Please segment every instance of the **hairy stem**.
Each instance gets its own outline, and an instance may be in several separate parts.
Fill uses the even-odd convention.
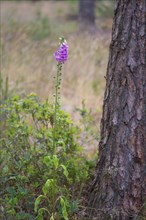
[[[57,111],[58,111],[60,107],[59,98],[60,100],[60,95],[59,90],[60,92],[61,75],[62,66],[62,62],[59,62],[57,65],[57,73],[55,87],[55,96],[54,111],[54,117],[53,132],[53,148],[55,153],[56,149],[56,140],[57,124]]]

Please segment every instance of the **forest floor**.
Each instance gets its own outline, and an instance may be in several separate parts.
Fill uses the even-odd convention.
[[[95,138],[88,137],[84,145],[90,159],[97,149],[99,137],[99,131],[102,109],[102,105],[105,83],[105,78],[108,59],[108,52],[111,35],[112,20],[113,8],[109,1],[101,1],[96,7],[96,29],[92,33],[86,30],[81,31],[77,20],[78,8],[77,2],[73,2],[61,1],[62,2],[45,1],[34,3],[30,1],[23,2],[3,1],[1,4],[1,44],[0,44],[2,56],[1,57],[1,71],[4,78],[8,75],[9,81],[9,89],[11,93],[23,95],[34,92],[42,99],[53,99],[53,92],[54,84],[53,77],[56,73],[56,62],[52,54],[58,49],[58,39],[61,35],[65,36],[69,45],[69,60],[63,65],[63,77],[61,91],[62,108],[70,113],[74,121],[79,124],[80,115],[76,108],[82,108],[82,100],[85,100],[86,108],[91,111],[91,115],[93,119],[93,125],[90,129],[90,134],[96,134]]]

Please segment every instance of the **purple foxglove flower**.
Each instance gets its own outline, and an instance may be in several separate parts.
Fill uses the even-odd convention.
[[[63,44],[62,42],[58,50],[56,50],[58,51],[54,53],[54,56],[57,62],[62,62],[63,64],[66,60],[67,62],[68,56],[68,46],[67,42],[63,42]]]

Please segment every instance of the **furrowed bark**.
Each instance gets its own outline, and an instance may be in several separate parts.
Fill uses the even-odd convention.
[[[110,52],[106,78],[106,88],[103,107],[103,114],[101,122],[101,140],[99,146],[99,158],[96,169],[96,175],[91,190],[89,198],[89,205],[91,208],[90,215],[90,219],[94,219],[107,220],[112,219],[119,220],[138,219],[146,200],[146,0],[117,0],[116,4],[112,35],[112,39],[110,47]]]

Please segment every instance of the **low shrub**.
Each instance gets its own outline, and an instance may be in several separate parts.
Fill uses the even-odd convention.
[[[8,219],[34,219],[37,210],[39,210],[38,219],[49,216],[49,217],[54,216],[54,219],[68,219],[64,216],[74,215],[77,210],[78,197],[80,193],[78,188],[88,179],[88,171],[89,165],[82,153],[82,148],[78,144],[75,137],[78,136],[80,131],[79,128],[74,125],[69,114],[60,109],[57,113],[57,118],[58,124],[56,132],[56,147],[53,146],[53,106],[47,101],[41,102],[37,96],[32,94],[22,99],[20,97],[16,96],[6,102],[1,109],[1,118],[5,117],[5,131],[3,136],[0,141],[1,167],[0,172],[0,176],[2,203],[1,208],[2,212],[2,216]],[[34,202],[35,203],[35,212],[34,209]],[[39,209],[40,206],[44,209]]]

